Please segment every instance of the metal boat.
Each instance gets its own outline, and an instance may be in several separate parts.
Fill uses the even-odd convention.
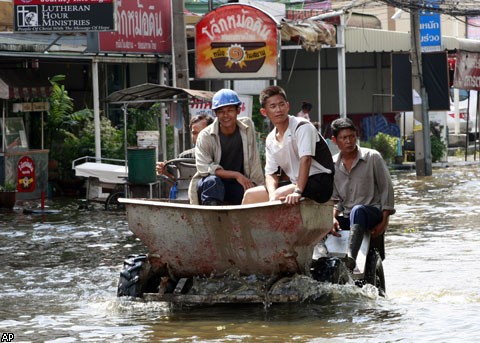
[[[125,204],[130,229],[148,247],[150,263],[155,267],[176,278],[217,275],[235,268],[241,275],[259,274],[266,275],[288,273],[306,273],[310,267],[314,246],[326,236],[332,225],[332,203],[320,204],[310,200],[304,200],[297,206],[290,206],[277,201],[251,205],[229,206],[205,206],[135,199],[120,199],[121,203]]]

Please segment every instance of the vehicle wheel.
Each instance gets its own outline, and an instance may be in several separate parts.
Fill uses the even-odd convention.
[[[370,250],[367,258],[364,279],[365,283],[371,284],[377,288],[380,296],[385,296],[386,292],[385,278],[384,273],[383,267],[382,260],[377,250]]]
[[[122,191],[118,191],[120,192],[111,193],[107,198],[105,204],[105,210],[109,211],[120,210],[125,210],[125,205],[119,202],[118,199],[120,198],[124,198],[126,194]]]
[[[118,285],[117,294],[118,297],[126,296],[134,298],[142,298],[144,293],[148,293],[157,292],[160,281],[160,277],[155,275],[152,271],[151,266],[145,254],[139,255],[130,255],[124,262],[123,270],[120,273],[120,277]]]
[[[333,284],[347,284],[350,280],[349,272],[345,265],[341,259],[337,257],[322,257],[317,260],[313,261],[311,269],[311,273],[313,278],[318,281],[323,282],[329,282]]]

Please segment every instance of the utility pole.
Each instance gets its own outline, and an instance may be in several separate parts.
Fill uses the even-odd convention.
[[[417,176],[432,176],[432,165],[430,135],[430,124],[428,116],[428,98],[423,80],[421,52],[420,35],[420,23],[418,10],[412,8],[410,17],[411,27],[412,70],[413,105],[414,117],[414,130],[415,152],[416,172]]]
[[[172,42],[174,53],[174,78],[173,82],[175,87],[184,88],[189,89],[189,74],[187,49],[186,34],[184,15],[184,1],[172,0],[173,24],[173,37]],[[184,134],[188,142],[190,142],[190,135],[185,133],[189,133],[189,118],[188,101],[182,101],[182,107],[184,126]],[[192,144],[186,143],[189,147]]]

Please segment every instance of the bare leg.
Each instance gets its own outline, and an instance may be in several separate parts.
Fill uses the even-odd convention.
[[[258,187],[251,188],[247,190],[244,194],[243,200],[242,201],[242,205],[245,204],[250,204],[263,202],[267,202],[269,201],[269,197],[267,192],[264,186],[256,186]]]
[[[284,200],[287,195],[293,193],[295,186],[294,184],[290,184],[277,188],[274,195],[275,199],[276,200]]]

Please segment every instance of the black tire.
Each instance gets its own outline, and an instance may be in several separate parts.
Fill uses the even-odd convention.
[[[114,192],[109,195],[106,200],[105,205],[105,210],[110,211],[121,211],[125,210],[125,205],[119,202],[118,199],[120,198],[124,198],[126,194],[122,191],[117,191],[119,192]]]
[[[376,249],[374,249],[369,251],[367,258],[365,271],[364,282],[372,285],[376,287],[380,296],[386,296],[386,288],[384,272],[382,261],[380,255]]]
[[[158,292],[158,288],[160,281],[160,277],[154,275],[150,264],[145,254],[139,255],[130,255],[124,262],[123,270],[120,273],[120,275],[117,292],[117,296],[121,297],[125,296],[133,298],[142,298],[144,293]]]
[[[337,257],[322,257],[317,260],[313,261],[311,269],[311,274],[313,278],[317,281],[324,282],[328,282],[334,284],[346,284],[350,282],[350,273],[341,259]]]

